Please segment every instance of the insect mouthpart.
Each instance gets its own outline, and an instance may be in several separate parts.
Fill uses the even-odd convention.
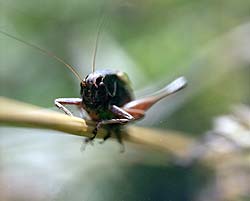
[[[103,81],[104,76],[97,76],[97,74],[91,74],[87,76],[84,81],[86,83],[82,84],[81,85],[81,95],[84,102],[91,107],[97,107],[105,103],[108,97],[108,95],[107,90]]]

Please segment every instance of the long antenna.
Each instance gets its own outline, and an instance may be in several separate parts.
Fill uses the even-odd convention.
[[[100,35],[104,22],[104,16],[103,16],[100,21],[98,27],[98,29],[96,37],[94,49],[93,53],[92,66],[92,74],[95,70],[95,68],[96,58],[98,46]]]
[[[1,30],[0,29],[0,33],[4,35],[20,42],[26,45],[35,49],[48,56],[53,58],[59,62],[63,64],[69,69],[73,72],[73,74],[82,82],[80,83],[84,83],[83,79],[81,77],[77,71],[76,71],[74,67],[67,63],[62,59],[56,55],[54,53],[41,48],[31,43],[25,41],[12,35],[11,35],[8,33]]]

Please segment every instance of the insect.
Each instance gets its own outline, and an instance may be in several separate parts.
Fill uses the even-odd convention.
[[[119,142],[122,143],[121,133],[120,135],[121,126],[133,121],[142,119],[145,115],[145,113],[149,108],[160,100],[184,88],[187,84],[186,78],[182,77],[178,78],[162,89],[155,93],[144,98],[138,99],[134,99],[133,91],[130,85],[128,77],[125,72],[110,70],[95,70],[95,59],[99,34],[97,35],[96,44],[94,51],[94,57],[92,67],[92,72],[82,79],[78,72],[70,65],[53,53],[25,41],[0,30],[0,33],[3,34],[27,45],[34,48],[43,53],[53,58],[62,63],[73,72],[80,82],[80,98],[57,98],[54,102],[56,106],[68,115],[72,116],[72,113],[64,105],[76,105],[81,110],[85,110],[89,116],[91,120],[95,121],[96,125],[93,131],[93,136],[86,141],[91,141],[96,137],[98,130],[102,127],[106,128],[107,132],[106,136],[104,137],[104,141],[110,137],[113,132],[116,135]]]

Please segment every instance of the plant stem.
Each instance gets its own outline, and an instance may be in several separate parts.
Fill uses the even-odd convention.
[[[0,123],[5,125],[38,128],[52,129],[53,130],[61,131],[66,134],[70,134],[79,136],[90,137],[92,136],[92,131],[95,126],[95,122],[89,121],[76,117],[72,117],[58,112],[52,111],[36,106],[2,97],[0,97]],[[189,148],[194,144],[194,140],[179,133],[175,131],[163,131],[159,130],[132,126],[128,126],[122,133],[124,140],[138,144],[145,145],[146,147],[166,152],[175,156],[183,158],[187,157]],[[98,133],[97,138],[103,138],[106,133],[104,129],[100,129]]]

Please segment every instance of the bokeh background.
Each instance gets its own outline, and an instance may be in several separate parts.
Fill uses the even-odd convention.
[[[91,72],[92,55],[98,24],[104,15],[105,22],[101,32],[96,62],[97,69],[116,69],[126,72],[130,78],[137,97],[152,93],[180,75],[184,75],[188,80],[188,87],[176,95],[160,102],[148,112],[145,119],[136,124],[157,129],[180,131],[184,137],[197,138],[197,145],[192,145],[191,162],[187,163],[164,154],[127,144],[125,154],[120,154],[118,144],[113,140],[101,145],[89,146],[85,151],[81,152],[82,138],[62,135],[58,132],[35,129],[0,127],[0,200],[78,200],[95,201],[104,200],[127,201],[206,200],[250,200],[250,159],[249,155],[250,145],[250,114],[248,106],[250,101],[250,1],[223,0],[219,1],[151,0],[138,1],[126,0],[93,1],[87,0],[34,1],[0,0],[0,30],[4,31],[52,52],[74,66],[84,76]],[[15,40],[0,34],[0,95],[48,108],[53,107],[53,99],[60,97],[79,97],[79,82],[68,69],[58,62]],[[210,159],[205,163],[201,162],[209,153],[211,158],[219,154],[223,155],[220,160]]]

